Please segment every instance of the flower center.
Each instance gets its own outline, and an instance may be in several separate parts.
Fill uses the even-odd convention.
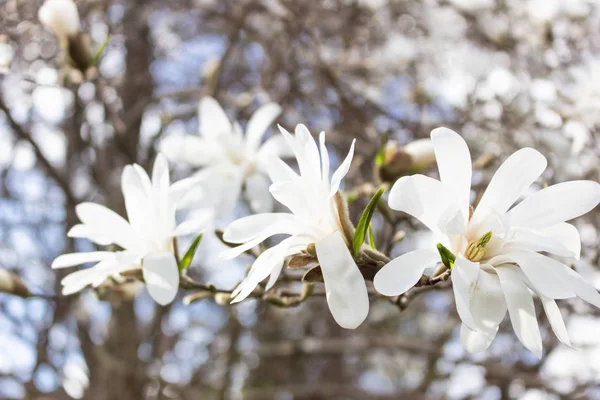
[[[492,233],[493,232],[489,231],[476,240],[472,241],[468,244],[467,248],[464,253],[464,256],[471,261],[478,262],[486,256],[487,252],[486,246],[488,245],[492,237]]]

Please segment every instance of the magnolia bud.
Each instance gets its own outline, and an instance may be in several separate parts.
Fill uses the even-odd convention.
[[[410,155],[412,162],[412,166],[411,166],[413,170],[426,168],[435,162],[435,155],[433,145],[431,139],[418,139],[407,144],[403,147],[404,152]]]
[[[25,298],[31,296],[31,293],[22,280],[16,275],[10,272],[0,268],[0,292],[6,293]]]
[[[403,147],[399,147],[396,141],[389,141],[386,145],[380,172],[383,180],[392,182],[396,180],[400,177],[428,167],[435,162],[435,156],[431,139],[419,139],[407,144]]]
[[[73,0],[46,0],[45,2],[39,10],[38,17],[44,26],[54,34],[61,39],[65,39],[69,37],[74,36],[80,32],[80,17],[76,6]]]

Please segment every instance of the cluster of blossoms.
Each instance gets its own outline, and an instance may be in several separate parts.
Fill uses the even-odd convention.
[[[330,312],[339,326],[353,330],[366,319],[369,311],[369,290],[362,267],[366,260],[378,268],[372,282],[376,291],[383,296],[398,296],[408,291],[432,271],[428,279],[450,277],[461,326],[461,342],[471,352],[486,350],[495,338],[499,325],[508,312],[514,331],[524,346],[541,358],[542,344],[533,298],[539,298],[552,329],[561,342],[571,345],[556,300],[578,297],[600,308],[600,294],[569,266],[542,253],[578,260],[582,247],[577,228],[566,222],[589,212],[600,203],[600,184],[592,181],[575,181],[552,185],[520,200],[544,171],[548,162],[542,154],[531,148],[521,149],[509,157],[496,172],[476,207],[471,206],[472,160],[466,143],[459,134],[445,128],[434,129],[430,138],[384,156],[398,164],[387,172],[392,176],[402,169],[402,157],[411,157],[413,167],[437,162],[440,181],[424,175],[404,176],[394,182],[388,196],[389,207],[417,218],[438,237],[438,249],[417,249],[391,260],[355,238],[360,227],[364,235],[365,226],[353,227],[340,187],[351,166],[355,143],[337,169],[330,175],[330,157],[322,131],[317,143],[305,125],[297,125],[294,135],[280,127],[279,132],[263,142],[264,134],[282,112],[277,103],[261,106],[249,120],[244,133],[239,123],[232,123],[215,99],[204,97],[199,106],[200,136],[165,137],[150,177],[138,164],[125,167],[121,184],[128,220],[100,204],[80,203],[75,210],[81,222],[70,229],[67,236],[89,240],[106,250],[61,255],[54,260],[52,268],[64,268],[90,263],[96,264],[67,275],[62,282],[64,295],[76,293],[88,286],[98,287],[108,279],[121,282],[130,271],[139,271],[153,299],[164,306],[177,297],[183,270],[176,240],[181,236],[201,234],[216,219],[230,217],[242,193],[254,214],[234,221],[223,231],[223,241],[236,246],[222,253],[222,259],[232,259],[256,247],[276,235],[288,236],[259,254],[242,282],[231,292],[232,304],[246,299],[267,279],[264,290],[271,290],[285,267],[293,263],[320,269]],[[73,0],[48,0],[39,12],[39,18],[59,39],[69,41],[79,33],[80,21]],[[200,168],[190,177],[171,184],[167,159]],[[181,223],[177,224],[176,211],[191,208]],[[299,172],[281,159],[294,158]],[[273,212],[278,202],[290,212]]]

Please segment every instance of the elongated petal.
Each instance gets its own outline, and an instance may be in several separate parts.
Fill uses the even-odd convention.
[[[475,353],[480,352],[486,350],[490,346],[494,339],[497,329],[491,333],[488,331],[476,331],[469,328],[466,324],[462,323],[460,333],[461,342],[464,348],[471,353]]]
[[[113,211],[101,205],[93,203],[82,203],[76,206],[76,213],[81,221],[85,224],[91,226],[94,231],[100,233],[105,237],[110,237],[112,242],[126,249],[136,246],[136,236],[130,224],[122,217]]]
[[[202,210],[197,210],[187,219],[177,226],[171,236],[176,237],[191,234],[197,235],[206,229],[213,222],[215,218],[215,214],[214,210],[210,209],[206,209]]]
[[[325,144],[325,132],[321,132],[319,136],[319,143],[321,162],[322,182],[329,182],[330,163],[330,159],[328,150]],[[354,145],[355,140],[352,144]]]
[[[565,265],[561,265],[568,279],[565,284],[569,285],[574,292],[578,297],[591,304],[599,308],[600,308],[600,294],[592,285],[587,282],[576,272],[570,268]]]
[[[319,153],[318,148],[314,139],[305,125],[301,124],[298,124],[295,129],[295,134],[294,139],[297,151],[295,152],[302,178],[314,182],[318,182],[321,175],[321,170]]]
[[[328,305],[333,317],[340,326],[347,329],[354,329],[360,325],[368,315],[369,307],[369,301],[367,289],[364,279],[352,257],[341,233],[337,231],[316,243],[316,251],[323,275]]]
[[[576,295],[568,283],[569,278],[566,272],[564,264],[549,257],[530,251],[518,251],[506,254],[506,257],[510,259],[519,265],[521,269],[537,291],[546,296],[552,299],[561,299],[573,297]]]
[[[538,293],[538,295],[540,298],[545,312],[552,329],[555,334],[560,341],[567,346],[571,346],[570,340],[568,334],[564,321],[559,308],[554,300],[542,295]]]
[[[260,282],[267,278],[273,271],[277,271],[283,263],[287,248],[287,244],[282,241],[281,243],[266,250],[257,258],[247,276],[232,293],[233,299],[231,303],[237,303],[243,300],[249,296]]]
[[[233,243],[243,243],[261,236],[261,232],[268,229],[274,225],[283,223],[296,224],[296,219],[290,213],[261,213],[244,217],[234,221],[226,227],[223,233],[223,239],[228,242]]]
[[[300,233],[301,229],[293,220],[290,224],[290,218],[284,218],[274,222],[258,232],[254,238],[241,245],[225,251],[221,255],[221,259],[230,259],[236,257],[246,251],[258,245],[269,237],[278,234],[284,234],[293,235],[297,233]]]
[[[267,170],[269,177],[273,183],[288,182],[294,182],[298,180],[299,176],[283,161],[279,157],[274,157],[269,161],[268,165]]]
[[[130,263],[122,263],[115,254],[115,257],[110,258],[103,260],[91,268],[86,268],[72,273],[63,278],[61,282],[63,289],[62,291],[63,295],[69,295],[77,292],[88,286],[96,287],[103,283],[108,277],[136,268],[136,266]]]
[[[468,326],[471,330],[480,331],[486,331],[485,326],[472,315],[471,308],[471,299],[479,277],[480,267],[479,263],[475,263],[465,259],[459,255],[456,259],[451,273],[451,277],[453,290],[458,314],[462,322]]]
[[[445,185],[451,188],[454,192],[461,211],[467,212],[470,202],[470,193],[472,172],[471,159],[470,153],[466,143],[462,137],[455,132],[447,128],[436,128],[431,133],[431,137],[433,144],[441,181]]]
[[[432,178],[422,175],[414,175],[400,178],[393,186],[389,195],[388,202],[391,208],[408,213],[419,220],[431,230],[435,232],[439,232],[439,224],[443,215],[450,215],[450,207],[452,207],[452,193],[440,182]],[[453,210],[458,210],[457,205]]]
[[[253,211],[258,213],[271,211],[273,209],[274,199],[269,190],[271,182],[267,176],[261,173],[256,173],[245,179],[245,192],[249,202],[250,207]]]
[[[573,254],[574,259],[579,259],[581,252],[581,241],[579,233],[576,227],[568,223],[561,223],[556,225],[546,228],[540,230],[540,232],[547,236],[550,239],[560,243]]]
[[[155,160],[152,173],[152,195],[151,202],[153,206],[154,228],[157,241],[161,241],[168,237],[175,226],[175,209],[169,205],[170,184],[169,167],[166,157],[159,152]]]
[[[76,253],[65,254],[56,258],[52,263],[51,267],[55,269],[70,267],[90,262],[94,262],[103,260],[109,258],[114,257],[114,253],[106,251],[96,251],[98,252]]]
[[[540,359],[542,355],[542,341],[536,316],[534,304],[532,296],[520,276],[519,271],[516,267],[505,265],[496,268],[505,297],[511,322],[516,335],[526,348],[533,352]]]
[[[272,159],[277,157],[284,158],[294,157],[294,154],[292,148],[284,136],[279,134],[276,134],[267,139],[258,151],[257,162],[257,169],[264,173],[268,173]]]
[[[356,140],[354,139],[352,143],[349,151],[346,157],[340,166],[336,170],[333,175],[331,181],[330,197],[334,196],[339,189],[342,180],[346,175],[349,171],[353,156],[354,152],[354,148]]]
[[[133,166],[129,165],[124,168],[122,175],[121,185],[128,217],[131,226],[136,231],[137,235],[145,236],[154,229],[151,223],[151,208],[150,198],[148,197],[147,188],[138,171]]]
[[[203,190],[199,184],[198,179],[194,177],[184,179],[180,180],[172,184],[169,189],[169,204],[177,209],[180,203],[192,190],[197,189]]]
[[[170,135],[161,140],[160,146],[160,150],[170,161],[175,162],[185,163],[195,167],[210,165],[221,160],[225,155],[225,150],[220,142],[216,140],[189,135]]]
[[[254,113],[248,122],[246,133],[246,146],[251,151],[256,151],[259,147],[261,141],[264,134],[269,127],[281,113],[281,108],[278,104],[270,103],[262,106]]]
[[[142,268],[144,280],[151,296],[156,302],[162,305],[166,305],[173,301],[177,293],[179,285],[179,273],[177,263],[173,254],[168,252],[152,253],[143,258]]]
[[[473,317],[487,329],[488,333],[495,333],[499,325],[505,317],[507,310],[507,306],[499,279],[497,275],[489,273],[482,269],[479,271],[477,282],[470,299],[470,309]]]
[[[545,157],[536,150],[529,148],[524,148],[512,154],[500,167],[492,178],[477,207],[476,213],[486,210],[493,210],[500,214],[504,214],[519,198],[523,193],[544,171],[547,165],[547,161]]]
[[[583,215],[597,206],[600,201],[600,184],[593,181],[571,181],[554,185],[539,191],[528,197],[508,212],[511,226],[517,226],[533,229],[550,227]]]
[[[422,249],[406,253],[392,260],[378,271],[373,281],[375,289],[380,293],[386,296],[393,296],[402,294],[414,286],[420,279],[425,269],[434,265],[439,261],[439,255],[434,251]]]
[[[534,230],[523,228],[513,228],[513,236],[504,246],[505,250],[511,248],[529,250],[533,252],[546,252],[565,257],[579,258],[581,247],[579,239],[579,235],[575,227],[567,223],[563,223],[544,230]]]
[[[229,119],[223,109],[215,99],[211,97],[205,97],[201,99],[199,106],[199,118],[200,122],[199,127],[200,135],[206,138],[217,138],[222,135],[227,135],[232,133],[233,127]]]
[[[93,226],[88,225],[84,224],[76,224],[68,231],[67,236],[73,238],[84,238],[89,240],[99,245],[104,246],[109,245],[113,243],[113,239],[104,232],[95,230]]]

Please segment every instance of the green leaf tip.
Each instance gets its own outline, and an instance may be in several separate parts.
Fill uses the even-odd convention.
[[[356,229],[353,239],[352,248],[354,257],[357,256],[360,248],[364,242],[367,235],[371,220],[378,202],[385,191],[385,188],[380,188],[370,200],[362,214]]]
[[[179,263],[179,271],[181,272],[185,270],[190,266],[197,248],[203,236],[203,233],[200,233],[195,239],[192,243]]]
[[[448,249],[443,245],[440,243],[438,243],[437,246],[438,251],[441,257],[442,263],[447,267],[451,269],[453,266],[456,259],[456,256]]]

